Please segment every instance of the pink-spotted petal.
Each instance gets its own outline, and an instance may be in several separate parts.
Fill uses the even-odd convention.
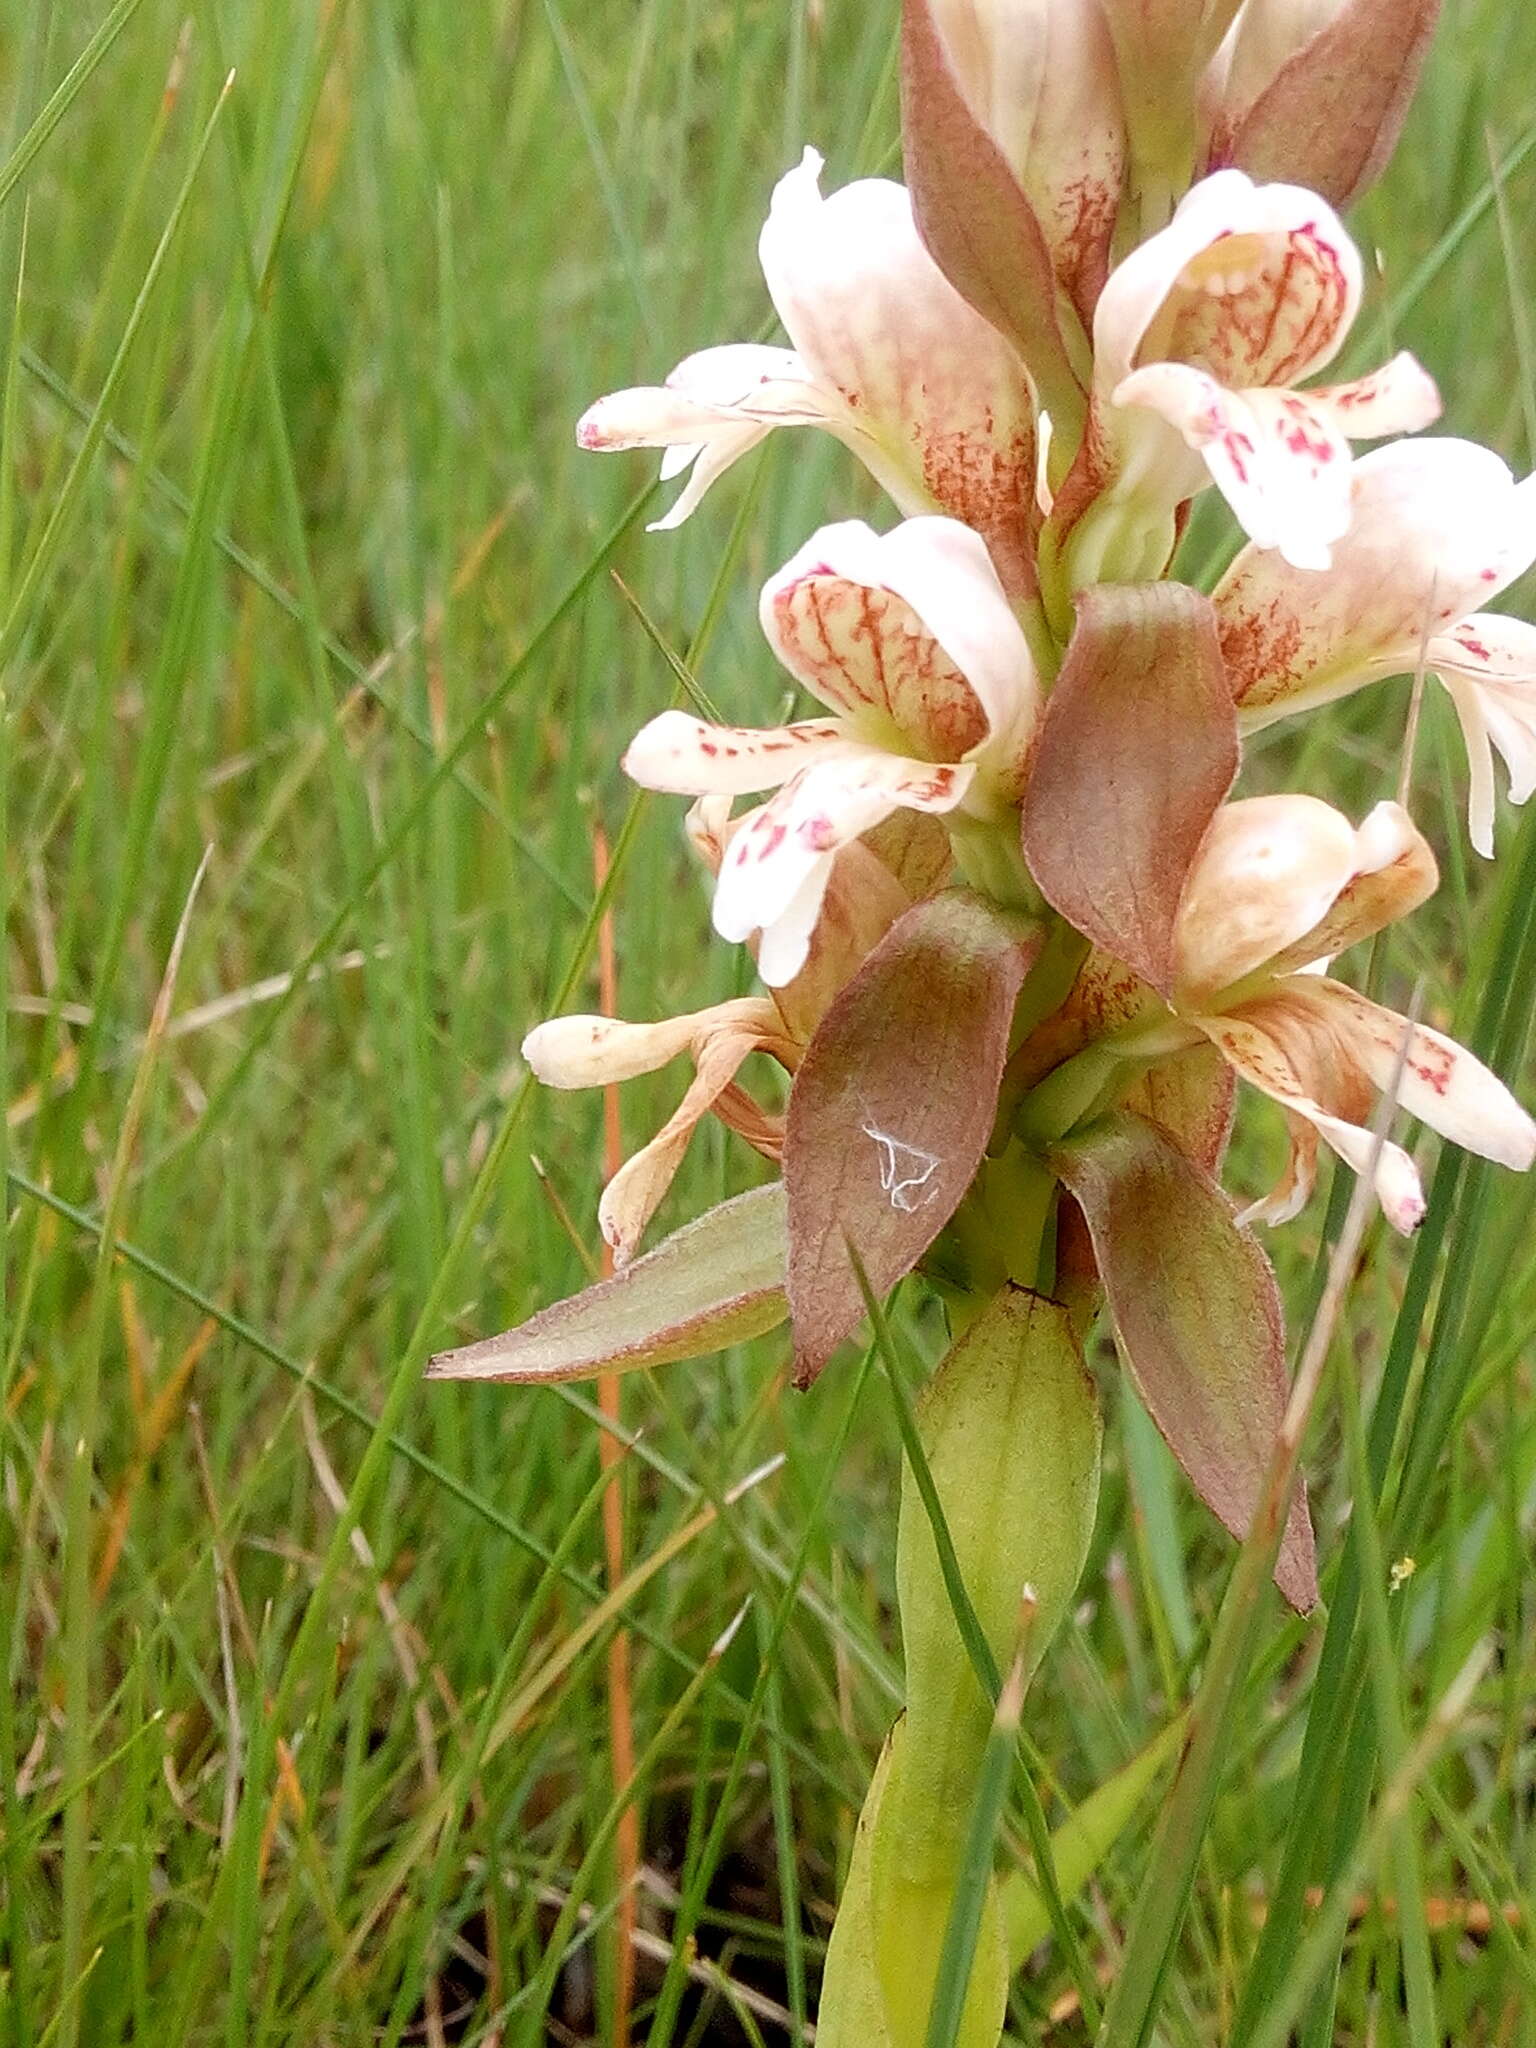
[[[902,758],[871,748],[854,748],[806,768],[766,804],[743,820],[722,862],[714,903],[714,926],[726,939],[740,942],[760,930],[759,972],[770,987],[782,985],[801,970],[836,851],[902,808],[942,814],[963,800],[975,772],[970,764],[936,764]]]
[[[752,344],[729,344],[700,351],[680,362],[662,387],[636,387],[598,399],[577,422],[577,443],[587,450],[614,451],[645,447],[665,448],[660,477],[666,482],[691,469],[688,484],[665,516],[648,530],[674,529],[690,515],[712,483],[779,424],[825,424],[830,401],[809,382],[804,364],[793,351]]]
[[[675,709],[652,718],[631,743],[621,762],[626,774],[643,787],[666,793],[691,795],[752,793],[781,786],[815,759],[846,754],[852,744],[841,721],[834,719],[811,720],[776,728],[719,727]]]
[[[1335,214],[1317,195],[1287,184],[1256,185],[1240,171],[1226,169],[1203,180],[1183,199],[1167,228],[1140,245],[1112,273],[1098,302],[1094,322],[1096,375],[1101,392],[1113,390],[1136,366],[1168,361],[1202,369],[1231,389],[1291,384],[1325,365],[1341,346],[1358,307],[1361,287],[1360,257]]]
[[[1495,614],[1478,614],[1432,640],[1426,651],[1427,666],[1440,676],[1452,698],[1464,736],[1469,766],[1469,836],[1477,852],[1491,859],[1494,849],[1495,787],[1492,752],[1496,747],[1508,768],[1510,801],[1522,805],[1536,789],[1536,625]]]
[[[1357,1059],[1379,1091],[1396,1085],[1399,1105],[1438,1134],[1478,1155],[1522,1172],[1536,1162],[1536,1126],[1504,1084],[1466,1049],[1427,1026],[1417,1025],[1334,980],[1309,978],[1303,983],[1283,983],[1288,999],[1317,1018],[1317,1028],[1348,1039]]]
[[[1306,393],[1309,405],[1342,435],[1352,441],[1377,439],[1396,434],[1417,433],[1438,419],[1443,409],[1438,387],[1412,354],[1403,351],[1372,373],[1347,383],[1315,388]]]
[[[1145,407],[1163,417],[1203,459],[1210,474],[1257,549],[1278,551],[1286,562],[1302,570],[1327,569],[1333,545],[1349,527],[1351,453],[1346,439],[1302,394],[1292,391],[1227,389],[1202,370],[1164,361],[1133,372],[1112,393],[1116,405]]]
[[[1517,486],[1505,464],[1493,452],[1469,442],[1439,437],[1397,442],[1358,458],[1351,469],[1349,530],[1334,543],[1332,567],[1325,578],[1301,572],[1278,556],[1253,546],[1240,554],[1214,594],[1225,659],[1244,729],[1253,730],[1300,709],[1331,700],[1379,677],[1413,670],[1426,633],[1437,637],[1489,600],[1536,560],[1536,490],[1531,479]]]
[[[1369,1096],[1362,1087],[1363,1074],[1330,1058],[1331,1047],[1307,1045],[1304,1024],[1278,1002],[1248,1004],[1241,1012],[1196,1020],[1240,1076],[1284,1108],[1293,1130],[1293,1157],[1278,1190],[1245,1212],[1245,1220],[1282,1221],[1298,1212],[1312,1190],[1315,1147],[1304,1135],[1298,1144],[1296,1123],[1311,1127],[1357,1174],[1374,1168],[1374,1189],[1391,1226],[1407,1235],[1423,1220],[1424,1203],[1417,1171],[1407,1153],[1390,1141],[1379,1142],[1360,1117],[1369,1111]],[[1342,1106],[1355,1111],[1354,1115],[1336,1113]]]

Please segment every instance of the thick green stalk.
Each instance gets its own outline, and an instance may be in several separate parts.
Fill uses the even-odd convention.
[[[1097,1500],[1099,1428],[1096,1394],[1061,1306],[1012,1285],[993,1297],[940,1365],[919,1406],[922,1473],[911,1460],[904,1474],[896,1575],[907,1667],[907,1707],[871,1789],[827,1970],[819,2032],[824,2043],[923,2048],[945,1951],[972,1954],[969,1988],[951,2039],[967,2048],[993,2048],[1002,2025],[1008,1978],[1007,1947],[996,1879],[962,1888],[976,1797],[995,1712],[963,1634],[945,1567],[955,1568],[995,1669],[1017,1656],[1021,1684],[1031,1675],[1072,1599],[1087,1549]],[[1020,1647],[1021,1601],[1030,1619]],[[950,1928],[957,1902],[967,1924]],[[877,2011],[885,2034],[870,2032]]]

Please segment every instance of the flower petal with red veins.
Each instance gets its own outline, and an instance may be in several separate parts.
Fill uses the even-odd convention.
[[[1113,390],[1136,366],[1173,362],[1204,370],[1228,389],[1288,385],[1325,366],[1339,350],[1358,309],[1361,287],[1359,254],[1333,211],[1313,193],[1292,185],[1256,185],[1240,171],[1223,170],[1200,182],[1181,202],[1167,228],[1140,245],[1112,273],[1097,304],[1094,327],[1096,378],[1101,393]]]
[[[722,864],[714,903],[714,923],[721,936],[740,943],[756,930],[763,931],[758,970],[770,987],[790,981],[802,968],[836,851],[900,808],[943,813],[962,802],[975,772],[970,764],[935,764],[891,755],[875,748],[850,746],[843,755],[807,767],[741,824]],[[776,930],[783,919],[789,936]]]
[[[1417,433],[1437,420],[1444,408],[1437,385],[1414,356],[1404,350],[1373,372],[1347,383],[1314,388],[1306,394],[1308,406],[1350,440],[1373,440],[1392,435]]]
[[[652,718],[631,743],[620,765],[642,787],[671,794],[746,794],[780,786],[816,759],[845,756],[853,746],[840,720],[813,720],[776,728],[718,727],[674,709]]]
[[[1005,0],[1001,6],[978,0],[930,0],[929,13],[943,43],[957,84],[974,118],[995,141],[1036,216],[1058,280],[1081,313],[1088,317],[1102,282],[1125,175],[1126,141],[1114,52],[1098,0]]]
[[[921,243],[906,188],[883,178],[858,180],[823,198],[819,188],[821,157],[808,149],[801,164],[778,182],[758,250],[770,294],[793,344],[815,378],[840,404],[835,429],[908,514],[940,509],[972,526],[1008,556],[1025,549],[1031,517],[1035,455],[1033,408],[1027,377],[1013,348],[955,291]]]
[[[1327,576],[1306,573],[1259,547],[1244,548],[1213,594],[1226,664],[1244,730],[1253,731],[1289,713],[1331,700],[1379,677],[1413,670],[1427,631],[1436,637],[1495,596],[1536,559],[1536,493],[1531,480],[1517,486],[1505,464],[1491,451],[1464,440],[1434,438],[1397,442],[1354,461],[1350,477],[1351,513],[1348,532],[1335,542]]]
[[[1039,712],[1040,693],[1028,647],[981,537],[953,519],[911,518],[883,537],[856,520],[822,528],[764,588],[759,609],[764,632],[782,662],[819,701],[854,718],[873,711],[894,726],[909,746],[943,761],[982,753],[1005,766],[1021,759]]]

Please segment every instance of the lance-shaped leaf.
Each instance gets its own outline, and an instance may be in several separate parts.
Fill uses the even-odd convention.
[[[917,227],[932,257],[961,296],[1019,349],[1059,431],[1075,435],[1084,412],[1084,389],[1072,370],[1062,327],[1077,318],[1059,296],[1051,256],[1042,226],[998,145],[972,113],[955,74],[928,0],[903,0],[901,102],[905,174]]]
[[[766,1332],[785,1319],[786,1209],[783,1182],[773,1182],[722,1203],[681,1228],[616,1275],[546,1309],[513,1331],[432,1357],[427,1377],[522,1383],[553,1382],[590,1377],[603,1370],[627,1371],[701,1356]]]
[[[1173,1720],[1136,1755],[1098,1786],[1051,1833],[1052,1862],[1061,1899],[1069,1902],[1087,1885],[1146,1801],[1148,1795],[1186,1738],[1187,1712]],[[1010,1871],[999,1888],[1011,1970],[1022,1969],[1035,1948],[1051,1934],[1053,1924],[1045,1896],[1028,1870]]]
[[[1085,1214],[1126,1366],[1147,1409],[1201,1497],[1235,1537],[1246,1536],[1259,1502],[1287,1400],[1281,1309],[1273,1273],[1255,1238],[1238,1226],[1223,1191],[1155,1126],[1123,1111],[1099,1120],[1052,1152],[1051,1162]],[[1305,1613],[1317,1600],[1314,1542],[1304,1491],[1297,1489],[1275,1569],[1276,1584],[1294,1607]]]
[[[784,1158],[789,1234],[788,1296],[794,1325],[798,1382],[808,1385],[862,1318],[863,1296],[847,1245],[855,1247],[873,1289],[881,1294],[912,1269],[953,1214],[980,1164],[991,1129],[1016,996],[1039,945],[1039,931],[971,892],[954,889],[915,906],[901,917],[829,1008],[797,1072],[788,1105]]]
[[[1235,112],[1230,126],[1213,134],[1209,168],[1234,163],[1258,180],[1304,185],[1341,209],[1350,204],[1381,174],[1397,142],[1437,23],[1441,0],[1346,0],[1333,19],[1315,33],[1286,62],[1247,108]]]
[[[1098,587],[1078,599],[1076,628],[1046,712],[1024,805],[1023,842],[1026,859],[1044,895],[1069,922],[1167,996],[1173,983],[1175,922],[1185,883],[1209,823],[1231,784],[1239,761],[1236,722],[1209,598],[1177,583]]]

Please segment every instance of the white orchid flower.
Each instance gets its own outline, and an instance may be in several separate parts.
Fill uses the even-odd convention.
[[[1536,477],[1518,483],[1492,451],[1462,440],[1435,438],[1375,450],[1353,468],[1350,527],[1326,576],[1300,575],[1273,556],[1250,547],[1239,556],[1214,595],[1224,654],[1243,729],[1252,731],[1299,710],[1331,701],[1382,677],[1414,671],[1421,657],[1451,693],[1465,737],[1470,767],[1469,830],[1478,852],[1492,855],[1494,803],[1493,748],[1508,764],[1511,800],[1521,804],[1536,788],[1536,628],[1521,619],[1476,612],[1536,562]]]
[[[1319,1138],[1359,1173],[1375,1162],[1375,1188],[1389,1223],[1407,1233],[1422,1219],[1424,1204],[1416,1167],[1402,1147],[1375,1139],[1370,1128],[1376,1096],[1395,1085],[1399,1105],[1439,1134],[1479,1155],[1523,1171],[1536,1160],[1536,1127],[1499,1080],[1457,1043],[1370,1000],[1320,971],[1335,952],[1361,941],[1427,899],[1438,882],[1433,854],[1405,812],[1395,804],[1379,804],[1358,830],[1328,805],[1305,795],[1286,795],[1235,801],[1218,813],[1180,908],[1175,1009],[1185,1025],[1210,1040],[1238,1075],[1282,1106],[1291,1132],[1291,1159],[1279,1188],[1247,1212],[1249,1220],[1286,1221],[1304,1205],[1314,1184]]]
[[[1409,1233],[1422,1218],[1424,1203],[1417,1170],[1403,1147],[1376,1139],[1371,1128],[1378,1095],[1395,1085],[1400,1106],[1444,1137],[1482,1156],[1523,1171],[1536,1162],[1536,1126],[1497,1077],[1455,1042],[1360,995],[1326,973],[1333,956],[1409,913],[1432,894],[1438,879],[1433,853],[1404,810],[1394,803],[1379,804],[1358,828],[1321,800],[1296,793],[1234,801],[1217,813],[1183,896],[1176,931],[1176,976],[1170,1005],[1121,963],[1096,950],[1085,964],[1058,1024],[1056,1054],[1070,1053],[1102,1034],[1120,1057],[1161,1062],[1201,1046],[1215,1047],[1234,1074],[1281,1105],[1292,1138],[1288,1165],[1276,1190],[1244,1212],[1243,1221],[1285,1222],[1300,1211],[1314,1186],[1319,1140],[1359,1173],[1375,1162],[1375,1190],[1393,1227]]]
[[[905,187],[886,179],[859,180],[824,198],[818,188],[822,159],[808,148],[801,164],[779,181],[758,246],[765,279],[792,347],[734,344],[702,350],[676,366],[664,386],[624,390],[598,400],[578,423],[578,442],[591,450],[665,447],[664,479],[690,472],[684,489],[656,528],[673,528],[687,519],[715,479],[779,425],[822,426],[854,452],[907,515],[943,511],[977,528],[992,545],[1007,576],[1030,558],[1036,447],[1028,376],[1010,346],[949,284],[919,240]]]
[[[1301,392],[1295,386],[1334,359],[1358,311],[1362,284],[1359,254],[1331,207],[1296,185],[1260,185],[1230,168],[1205,179],[1185,197],[1168,226],[1138,248],[1109,276],[1094,321],[1096,417],[1091,434],[1108,445],[1090,453],[1111,481],[1118,466],[1130,491],[1174,506],[1213,480],[1256,547],[1275,550],[1297,568],[1323,569],[1350,521],[1350,441],[1416,430],[1437,417],[1440,401],[1429,375],[1406,353],[1359,381]]]
[[[719,728],[677,710],[661,714],[640,732],[625,755],[624,768],[642,786],[684,795],[778,792],[740,822],[722,861],[714,906],[715,929],[735,942],[761,931],[758,971],[771,988],[789,982],[802,968],[837,852],[900,810],[945,814],[964,804],[989,816],[1017,799],[1024,753],[1038,713],[1039,690],[1028,648],[980,536],[952,519],[912,519],[882,537],[859,521],[825,527],[766,585],[759,609],[765,633],[785,667],[834,715],[770,729]]]

